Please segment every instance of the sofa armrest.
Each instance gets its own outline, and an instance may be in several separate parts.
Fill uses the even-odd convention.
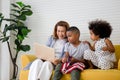
[[[24,54],[22,55],[21,56],[21,63],[22,69],[29,63],[36,59],[37,57],[35,55],[29,54]]]
[[[119,58],[118,65],[118,70],[120,70],[120,60]]]

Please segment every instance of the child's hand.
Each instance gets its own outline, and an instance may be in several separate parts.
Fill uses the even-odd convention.
[[[109,49],[107,47],[103,47],[102,49],[103,51],[107,51]]]
[[[83,41],[83,43],[86,43],[90,46],[91,45],[90,42],[86,41]]]
[[[65,57],[63,58],[62,59],[63,64],[64,63],[67,62],[67,58]]]
[[[71,63],[80,62],[84,63],[85,62],[84,59],[79,60],[74,58],[73,56],[71,59]]]
[[[90,49],[93,50],[94,50],[94,48],[90,43],[89,41],[83,41],[84,44],[88,44]]]
[[[71,63],[73,63],[77,61],[73,56],[71,59]]]

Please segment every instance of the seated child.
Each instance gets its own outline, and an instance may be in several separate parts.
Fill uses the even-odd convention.
[[[79,80],[80,78],[80,73],[83,69],[84,70],[85,67],[84,62],[85,62],[83,58],[84,51],[88,49],[89,47],[90,46],[85,43],[79,40],[80,32],[78,28],[73,26],[74,27],[70,27],[67,31],[68,44],[67,42],[65,45],[64,52],[65,54],[62,60],[62,63],[58,64],[55,69],[55,74],[54,72],[53,80],[60,80],[62,76],[62,74],[65,74],[70,73],[71,75],[71,80]]]
[[[115,55],[114,51],[115,53],[115,49],[112,43],[109,39],[110,35],[111,35],[112,29],[111,25],[107,22],[102,20],[95,20],[97,21],[93,21],[89,23],[90,37],[94,42],[95,40],[93,47],[92,47],[88,41],[88,43],[91,47],[91,50],[89,50],[89,49],[85,51],[84,58],[84,59],[89,60],[89,63],[91,66],[92,67],[91,63],[95,66],[101,69],[108,69],[113,68],[114,64],[112,63],[116,61]]]

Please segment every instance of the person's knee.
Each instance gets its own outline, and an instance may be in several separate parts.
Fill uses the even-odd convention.
[[[37,59],[32,62],[32,66],[37,65],[42,65],[43,63],[44,62],[40,59]]]
[[[53,66],[51,62],[47,61],[45,61],[43,65],[43,66],[47,67],[51,69],[53,69]]]
[[[48,65],[52,65],[52,63],[48,61],[45,61],[44,64]]]

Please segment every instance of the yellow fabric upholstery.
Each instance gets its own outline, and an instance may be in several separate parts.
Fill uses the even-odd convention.
[[[28,80],[28,76],[29,70],[23,70],[24,67],[29,63],[36,59],[37,58],[33,55],[29,54],[25,54],[21,56],[21,62],[22,66],[21,64],[22,68],[20,72],[20,76],[19,79],[22,80]]]
[[[117,61],[117,63],[120,58],[120,45],[115,45],[115,53]]]
[[[20,75],[19,79],[22,80],[28,80],[28,78],[29,70],[22,70],[20,71]]]
[[[120,60],[119,58],[118,65],[118,70],[120,70]]]
[[[88,70],[84,70],[81,75],[81,78],[84,80],[120,80],[120,70],[115,69],[107,70],[93,69],[86,69]]]
[[[120,80],[120,45],[115,45],[115,52],[117,60],[116,64],[117,63],[116,67],[117,66],[115,69],[106,70],[94,69],[88,69],[84,70],[81,74],[81,80]],[[24,67],[30,62],[36,59],[36,57],[34,55],[26,54],[21,56],[22,64],[22,70],[20,71],[20,75],[19,79],[22,80],[28,80],[28,76],[29,70],[23,70]],[[70,74],[67,74],[63,75],[62,79],[60,80],[70,80]]]
[[[25,54],[21,56],[22,64],[22,68],[24,68],[27,64],[36,59],[37,58],[33,55],[29,54]]]

